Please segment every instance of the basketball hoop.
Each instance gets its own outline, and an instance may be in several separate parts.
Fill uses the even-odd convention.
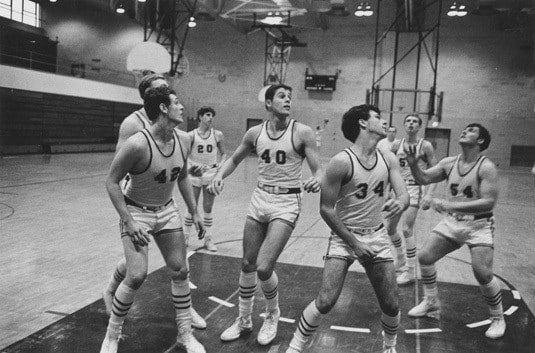
[[[265,94],[267,90],[272,85],[269,85],[265,86],[259,91],[258,96],[258,100],[261,102],[265,102]]]
[[[165,73],[169,71],[171,63],[171,57],[166,48],[157,43],[147,41],[139,43],[132,48],[128,54],[126,64],[127,70],[132,72],[136,78],[136,86],[144,75],[151,72],[158,73]]]

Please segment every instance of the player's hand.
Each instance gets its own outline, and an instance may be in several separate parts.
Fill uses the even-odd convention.
[[[432,201],[432,196],[426,194],[422,199],[421,204],[421,208],[422,210],[426,210],[430,209]]]
[[[134,244],[140,246],[146,246],[150,242],[150,238],[149,233],[137,222],[133,220],[129,221],[124,221],[123,223],[124,227],[122,235],[126,235],[129,236]]]
[[[408,149],[404,149],[404,150],[406,154],[406,158],[407,162],[411,165],[415,164],[421,156],[419,154],[418,156],[417,146],[415,145],[410,145],[409,144]]]
[[[198,165],[194,165],[189,168],[188,173],[193,176],[198,177],[202,176],[203,172],[204,172],[203,167],[204,166]]]
[[[193,223],[195,227],[196,231],[197,229],[198,239],[200,240],[204,238],[206,232],[203,225],[202,221],[197,212],[195,212],[192,216]]]
[[[310,192],[316,193],[320,191],[320,182],[317,178],[313,176],[306,180],[303,184],[303,188],[305,191]]]
[[[223,188],[223,182],[222,178],[217,175],[212,179],[212,180],[208,186],[208,188],[207,188],[210,193],[214,195],[218,195],[222,192]]]
[[[451,205],[449,201],[442,199],[437,198],[433,198],[431,203],[434,210],[440,213],[449,212],[451,209]]]
[[[365,261],[373,258],[376,256],[376,252],[372,250],[372,248],[368,245],[362,242],[358,241],[356,243],[352,245],[352,249],[353,249],[357,257]]]
[[[384,218],[388,219],[400,214],[404,211],[402,204],[395,198],[391,198],[387,200],[383,206],[382,211],[386,213],[384,213]]]

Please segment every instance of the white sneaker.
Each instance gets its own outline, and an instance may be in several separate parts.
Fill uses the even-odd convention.
[[[382,353],[397,353],[396,348],[397,335],[393,338],[389,339],[385,338],[385,334],[383,330],[382,332],[383,342],[383,349]],[[391,342],[386,342],[389,341]]]
[[[292,339],[286,352],[287,353],[299,353],[303,351],[307,342],[307,340],[302,340],[298,338],[294,334]]]
[[[485,333],[485,336],[492,339],[497,339],[503,337],[506,329],[506,324],[504,318],[502,317],[504,316],[500,317],[491,318],[492,321],[489,328]]]
[[[110,316],[112,311],[113,303],[113,299],[114,293],[109,292],[107,289],[102,293],[102,296],[105,306],[106,313]]]
[[[401,257],[398,257],[395,262],[394,264],[395,266],[396,273],[400,273],[405,271],[406,267],[406,261],[405,256]]]
[[[397,351],[395,347],[395,346],[390,347],[386,346],[383,346],[383,353],[397,353]]]
[[[191,324],[191,326],[197,329],[204,329],[207,327],[207,323],[206,322],[197,312],[193,307],[190,307],[191,319],[192,319]]]
[[[264,318],[264,322],[257,336],[257,340],[260,345],[266,345],[272,342],[275,337],[277,333],[278,323],[280,316],[280,309],[277,308],[273,311],[267,313],[266,317]]]
[[[233,324],[222,333],[220,337],[221,340],[226,342],[235,340],[239,338],[242,333],[248,332],[252,331],[252,322],[250,317],[246,318],[238,317]]]
[[[440,318],[440,302],[438,298],[432,298],[424,297],[423,301],[419,304],[411,309],[408,313],[408,317],[422,317],[427,316],[432,317],[438,319]]]
[[[407,285],[415,282],[415,272],[414,268],[406,267],[396,279],[398,285]]]
[[[118,349],[118,343],[121,338],[121,327],[112,327],[108,326],[105,338],[104,339],[101,346],[100,353],[117,353]]]
[[[217,248],[215,244],[213,242],[211,238],[212,237],[207,237],[205,241],[204,245],[207,250],[211,252],[217,252]]]
[[[185,349],[187,353],[206,353],[206,352],[202,344],[193,336],[191,328],[187,327],[183,327],[179,329],[177,337],[176,345],[180,347]]]

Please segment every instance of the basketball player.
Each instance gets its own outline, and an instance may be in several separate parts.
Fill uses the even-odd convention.
[[[398,215],[387,222],[387,230],[392,242],[395,247],[397,255],[397,270],[401,272],[397,278],[398,285],[404,285],[413,283],[415,279],[416,251],[416,240],[414,234],[414,225],[420,204],[423,210],[429,210],[430,200],[437,185],[430,185],[427,189],[425,195],[422,200],[422,186],[418,185],[411,173],[410,168],[406,162],[406,157],[405,150],[410,146],[414,145],[422,156],[420,163],[427,168],[436,165],[437,161],[435,155],[434,149],[430,142],[418,137],[418,133],[422,124],[421,118],[415,115],[407,115],[404,121],[404,125],[406,134],[404,138],[392,144],[392,152],[396,154],[400,164],[402,177],[404,178],[410,198],[410,207],[402,214],[405,216]],[[402,232],[405,239],[405,244],[402,243],[401,237],[397,229],[400,218],[402,221]]]
[[[321,171],[313,130],[289,117],[292,99],[292,89],[287,85],[279,84],[268,87],[265,94],[265,106],[269,114],[268,119],[261,124],[248,130],[234,154],[225,162],[210,184],[210,191],[218,194],[222,191],[223,179],[232,173],[238,165],[253,150],[258,156],[258,183],[253,192],[244,228],[243,245],[243,256],[239,282],[239,312],[238,317],[231,326],[220,335],[221,341],[230,341],[238,339],[241,333],[252,330],[251,317],[258,276],[266,301],[266,316],[257,337],[259,345],[268,345],[276,336],[280,311],[278,303],[278,278],[274,269],[276,261],[290,237],[300,212],[302,191],[319,192]],[[312,173],[311,177],[302,183],[302,161],[306,159]]]
[[[431,314],[435,316],[440,313],[440,302],[438,298],[437,275],[434,263],[444,256],[466,244],[470,250],[472,261],[472,268],[482,294],[489,307],[491,323],[489,329],[485,332],[486,337],[495,339],[503,336],[506,328],[503,312],[500,286],[492,270],[494,246],[494,218],[492,212],[498,197],[498,179],[496,165],[480,153],[489,147],[491,138],[489,132],[481,124],[471,123],[462,131],[459,142],[463,152],[459,155],[442,159],[435,167],[424,170],[418,165],[419,152],[411,145],[406,156],[416,181],[423,185],[447,180],[447,192],[450,196],[447,200],[436,198],[432,199],[432,207],[445,215],[444,219],[436,226],[418,256],[424,288],[424,299],[420,304],[410,310],[408,315],[412,317],[420,317]]]
[[[376,148],[377,142],[386,135],[386,129],[382,124],[379,108],[366,104],[353,107],[344,114],[342,120],[342,133],[353,145],[334,156],[330,161],[325,171],[321,184],[320,214],[331,229],[331,235],[325,260],[322,284],[317,298],[305,308],[290,344],[287,353],[303,352],[307,342],[319,325],[324,315],[328,313],[337,302],[349,267],[356,259],[363,266],[376,294],[382,312],[381,319],[383,330],[383,353],[395,353],[397,334],[400,318],[398,298],[398,289],[389,238],[383,224],[383,217],[388,219],[399,214],[408,207],[409,199],[400,171],[398,163],[392,153],[384,153]],[[390,182],[397,198],[387,199]]]
[[[113,305],[105,338],[101,347],[101,353],[116,353],[123,323],[137,292],[147,276],[149,233],[153,236],[164,258],[171,277],[171,288],[178,326],[177,345],[185,348],[187,352],[204,353],[204,348],[193,336],[191,327],[190,294],[185,242],[178,209],[172,197],[176,182],[188,207],[194,213],[195,204],[188,175],[185,147],[174,128],[183,121],[183,107],[178,100],[176,93],[167,87],[149,88],[144,95],[144,107],[151,124],[149,128],[135,134],[125,141],[112,162],[106,182],[106,187],[111,200],[121,218],[120,228],[126,261],[126,275],[114,294]],[[124,189],[119,185],[127,173],[131,178]]]
[[[118,140],[116,147],[116,153],[119,151],[122,145],[129,137],[142,130],[148,128],[152,124],[148,117],[144,107],[135,111],[124,119],[120,126]],[[118,263],[112,275],[106,288],[103,293],[103,300],[105,304],[108,315],[111,314],[113,297],[117,288],[126,275],[126,261],[123,257]],[[142,99],[146,90],[150,88],[162,87],[163,86],[168,87],[168,83],[162,75],[156,74],[148,74],[143,77],[138,87],[139,93]],[[203,329],[207,326],[205,321],[191,305],[192,326],[196,328]],[[182,140],[188,141],[189,137],[182,130],[176,129]],[[190,144],[187,142],[187,155],[190,151],[189,148]],[[198,218],[195,218],[195,225],[199,224]]]
[[[209,251],[216,252],[217,248],[213,241],[211,231],[213,222],[212,211],[215,195],[207,191],[207,187],[222,163],[224,163],[226,156],[223,146],[223,133],[213,128],[213,120],[216,114],[213,108],[209,107],[202,107],[197,111],[198,128],[189,132],[189,136],[192,144],[190,159],[188,161],[192,168],[199,168],[202,175],[190,177],[195,197],[197,204],[201,191],[203,192],[203,207],[204,215],[203,224],[205,232],[205,248]],[[186,239],[188,239],[193,223],[193,219],[191,214],[187,213],[184,221]]]
[[[387,137],[380,140],[377,145],[377,148],[381,150],[382,151],[391,151],[393,143],[396,141],[395,138],[397,131],[396,127],[392,126],[391,126],[387,128]]]

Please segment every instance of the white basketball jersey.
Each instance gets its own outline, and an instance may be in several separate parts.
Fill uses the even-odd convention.
[[[145,129],[148,129],[151,125],[151,123],[148,117],[144,108],[142,108],[138,110],[133,112],[131,115],[133,115],[138,119],[140,120],[143,125],[144,130]]]
[[[173,131],[173,151],[168,155],[164,155],[161,151],[148,130],[145,129],[140,132],[144,136],[147,141],[150,152],[150,159],[147,168],[142,172],[137,174],[129,173],[130,179],[126,186],[124,193],[127,197],[138,203],[148,206],[159,206],[163,205],[171,199],[178,175],[184,166],[186,158],[184,154],[176,131]]]
[[[480,199],[480,182],[478,174],[481,164],[487,157],[481,155],[476,162],[468,171],[463,174],[460,173],[459,168],[459,161],[461,156],[459,155],[455,161],[447,180],[447,192],[450,200],[456,202],[461,202],[472,201]]]
[[[268,185],[292,188],[301,186],[302,170],[302,164],[304,156],[296,151],[293,141],[293,135],[295,120],[291,119],[282,135],[277,138],[270,137],[267,128],[268,121],[264,121],[259,135],[256,140],[255,149],[258,156],[258,165],[259,172],[258,181],[264,184]]]
[[[404,150],[405,138],[402,138],[396,153],[396,158],[397,156],[400,166],[401,170],[401,174],[407,185],[419,185],[415,180],[413,176],[409,165],[406,159],[407,156]],[[423,139],[418,139],[416,146],[416,151],[421,152],[422,147],[423,143]],[[423,169],[427,168],[427,163],[420,159],[418,162],[419,167]]]
[[[381,152],[376,149],[376,162],[374,166],[370,168],[366,168],[359,160],[356,154],[349,147],[343,151],[348,154],[351,162],[352,170],[351,179],[346,184],[342,185],[338,195],[338,199],[335,207],[337,215],[340,219],[349,229],[356,228],[374,228],[379,226],[383,222],[381,211],[388,195],[389,185],[389,168]]]
[[[192,139],[192,147],[190,156],[190,160],[195,164],[199,164],[204,165],[211,166],[217,163],[217,142],[214,129],[210,129],[208,137],[204,138],[199,134],[198,129],[196,129],[189,133]]]

